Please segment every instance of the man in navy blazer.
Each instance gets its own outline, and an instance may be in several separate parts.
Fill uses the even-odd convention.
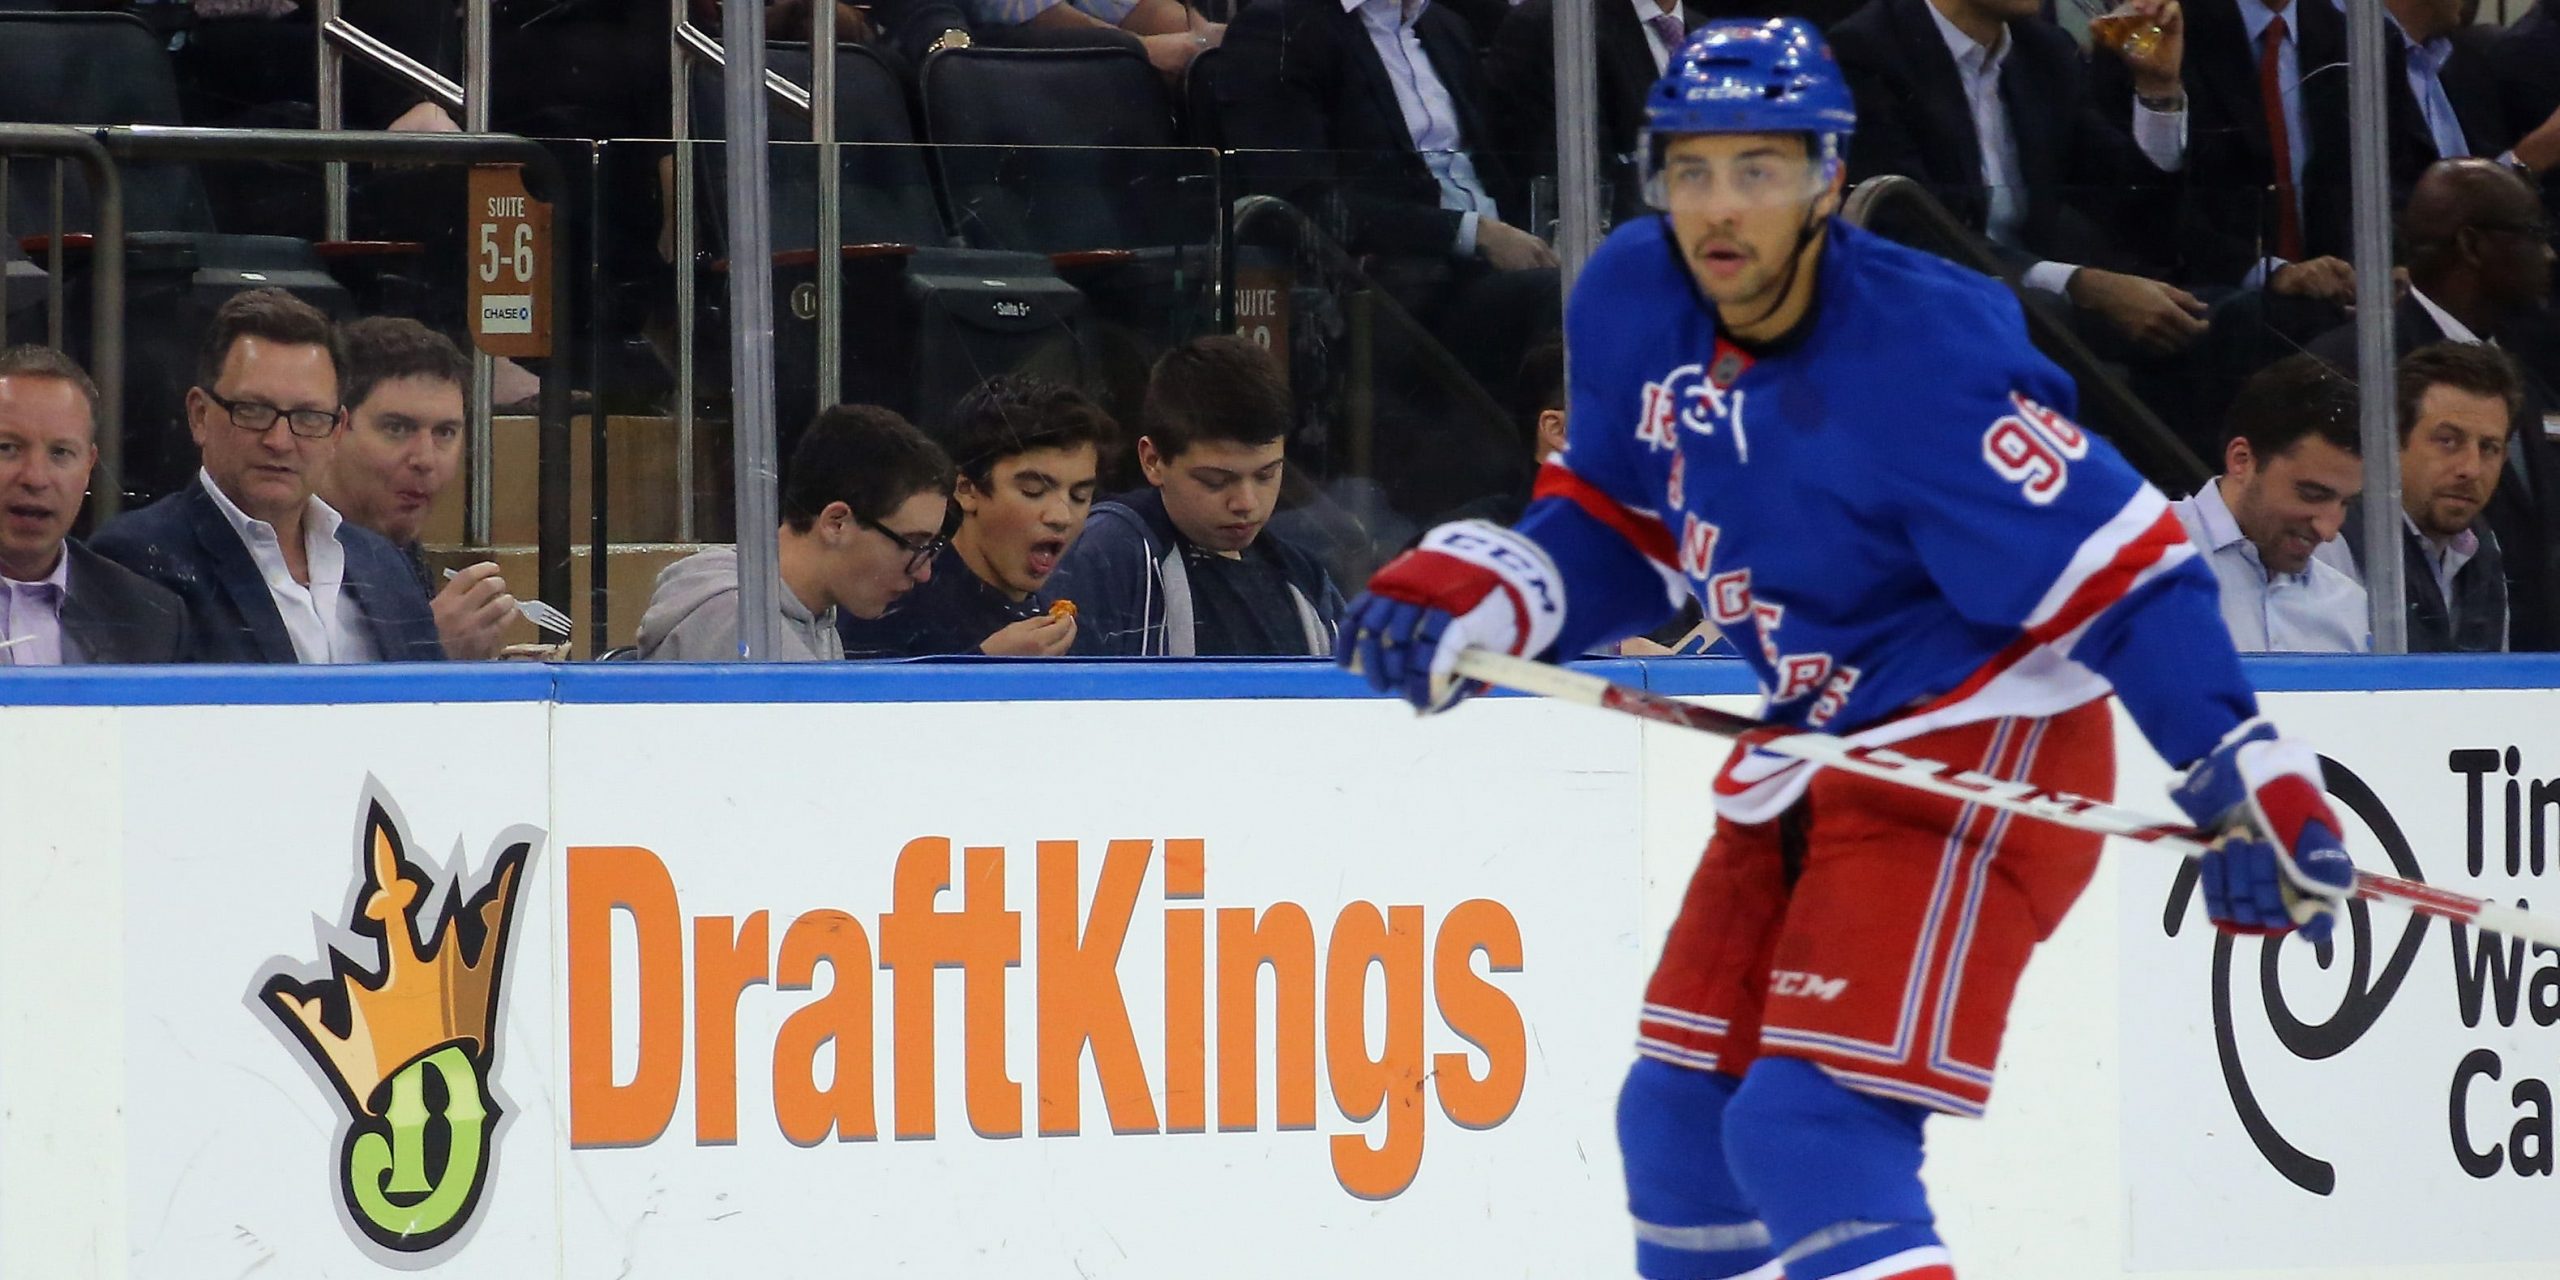
[[[324,470],[346,425],[339,389],[345,361],[336,329],[320,311],[280,290],[260,289],[238,294],[218,309],[198,358],[197,381],[187,394],[188,423],[204,462],[194,483],[111,524],[93,540],[97,551],[179,595],[191,614],[191,659],[204,662],[323,663],[443,659],[429,601],[397,550],[382,536],[345,521],[314,493],[315,475]]]

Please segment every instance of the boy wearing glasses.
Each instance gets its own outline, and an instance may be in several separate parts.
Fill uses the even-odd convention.
[[[345,423],[339,387],[346,367],[342,343],[331,321],[317,309],[281,290],[257,289],[233,296],[217,311],[198,356],[195,386],[186,393],[187,418],[203,462],[195,483],[112,523],[94,539],[94,550],[180,595],[193,619],[189,657],[197,662],[336,663],[444,659],[427,595],[388,539],[348,521],[315,494],[315,480],[332,462]]]
[[[839,617],[876,618],[931,577],[956,524],[952,465],[942,450],[896,413],[876,406],[839,406],[823,411],[794,447],[781,484],[775,603],[780,615],[773,661],[820,661],[845,656],[836,628]],[[662,570],[639,626],[638,649],[643,660],[701,661],[738,659],[739,572],[735,547],[717,547],[683,559]]]
[[[953,411],[945,437],[960,471],[953,495],[961,520],[927,581],[885,618],[847,617],[841,625],[844,652],[851,657],[903,657],[982,653],[999,656],[1055,656],[1066,653],[1078,634],[1075,616],[1063,606],[1052,612],[1048,582],[1083,529],[1095,496],[1100,451],[1117,430],[1109,416],[1082,392],[1040,379],[1008,375],[989,379],[971,391]]]

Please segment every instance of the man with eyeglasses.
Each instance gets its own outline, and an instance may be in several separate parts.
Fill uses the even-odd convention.
[[[929,578],[958,523],[952,464],[941,449],[894,411],[858,404],[825,409],[796,443],[782,477],[773,604],[778,612],[772,661],[817,661],[843,658],[838,617],[876,618]],[[661,572],[640,623],[637,646],[643,660],[710,661],[739,659],[739,568],[735,547],[716,547],[678,561]]]
[[[2517,360],[2523,388],[2511,421],[2503,478],[2488,501],[2484,517],[2503,553],[2510,614],[2510,647],[2516,651],[2560,651],[2560,458],[2547,439],[2545,416],[2560,411],[2554,380],[2560,370],[2535,367],[2535,343],[2519,339],[2522,327],[2540,317],[2549,297],[2554,259],[2550,223],[2536,192],[2510,169],[2487,159],[2461,158],[2434,163],[2420,178],[2398,220],[2399,240],[2407,246],[2408,289],[2394,316],[2395,359],[2441,341],[2500,344]],[[2314,339],[2308,350],[2342,369],[2357,368],[2356,335],[2351,323]]]
[[[390,541],[345,519],[315,494],[315,482],[334,457],[345,419],[339,391],[346,364],[339,334],[323,312],[281,290],[257,289],[233,296],[217,311],[198,354],[196,384],[186,395],[187,418],[203,462],[195,483],[110,524],[95,540],[95,550],[179,594],[190,612],[193,661],[273,664],[437,660],[445,658],[427,597]]]

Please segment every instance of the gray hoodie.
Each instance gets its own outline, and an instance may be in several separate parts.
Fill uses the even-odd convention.
[[[735,660],[738,654],[737,607],[739,580],[735,547],[713,547],[671,564],[660,573],[638,629],[637,647],[642,660],[681,661]],[[842,660],[844,653],[835,623],[835,607],[814,615],[778,580],[770,588],[780,614],[771,661]]]

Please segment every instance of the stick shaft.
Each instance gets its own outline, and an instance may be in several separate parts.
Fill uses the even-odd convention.
[[[1836,737],[1687,703],[1615,683],[1599,676],[1483,650],[1467,650],[1457,658],[1456,674],[1485,683],[1752,742],[1758,749],[1933,794],[2006,811],[2073,829],[2124,839],[2189,859],[2200,857],[2208,847],[2205,836],[2183,822],[2166,822],[2111,804],[1904,755],[1887,748],[1855,745]],[[2560,922],[2426,883],[2358,870],[2352,892],[2355,897],[2473,926],[2511,938],[2560,946]]]

